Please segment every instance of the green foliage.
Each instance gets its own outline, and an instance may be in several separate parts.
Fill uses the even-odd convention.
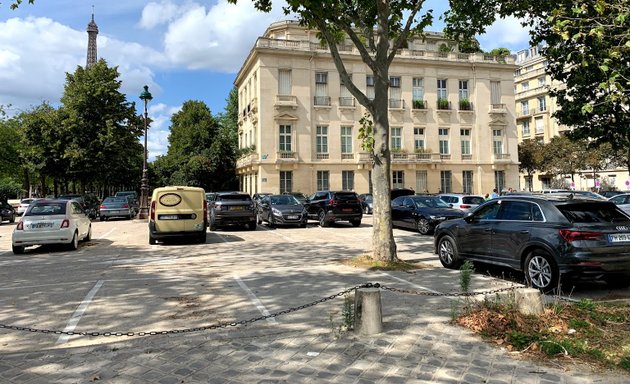
[[[372,120],[369,114],[367,112],[359,121],[360,124],[358,138],[361,142],[361,148],[365,151],[369,153],[373,153],[374,149],[374,141],[375,143],[374,134],[374,128]]]
[[[2,143],[0,146],[0,176],[15,176],[20,174],[21,164],[18,150],[20,138],[19,131],[19,122],[16,118],[4,119],[2,113],[2,109],[0,105],[0,143]]]
[[[591,299],[585,298],[587,299],[581,299],[577,304],[578,308],[582,310],[591,311],[595,310],[597,304]]]
[[[470,260],[466,260],[460,268],[460,287],[463,292],[468,293],[470,290],[470,286],[472,275],[474,271],[474,264]]]
[[[624,369],[630,371],[630,355],[629,355],[621,357],[619,362],[619,366]]]
[[[531,334],[518,331],[512,331],[507,333],[506,337],[507,341],[511,344],[518,350],[522,350],[526,348],[533,343],[539,341],[539,336],[535,334]]]
[[[437,101],[438,110],[439,109],[445,110],[449,109],[449,103],[448,99],[443,98],[439,98]]]
[[[19,183],[14,180],[7,177],[0,179],[0,202],[5,202],[9,199],[15,198],[20,195],[23,191]]]

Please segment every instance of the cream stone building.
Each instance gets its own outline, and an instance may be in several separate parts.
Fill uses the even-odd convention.
[[[357,103],[341,81],[328,49],[321,44],[314,31],[306,30],[293,20],[273,23],[256,42],[235,79],[239,100],[239,147],[248,150],[236,163],[241,189],[252,194],[259,192],[280,193],[290,191],[309,194],[318,190],[351,190],[361,193],[371,192],[370,174],[372,165],[370,154],[363,150],[358,135],[365,109]],[[412,188],[418,192],[459,192],[481,194],[518,185],[517,133],[515,121],[514,80],[514,57],[499,59],[479,53],[444,52],[438,48],[448,42],[441,33],[428,33],[425,40],[410,41],[407,48],[401,50],[390,67],[389,114],[392,157],[392,187]],[[369,97],[373,97],[373,77],[352,44],[346,43],[338,46],[354,83]]]
[[[555,99],[550,97],[548,89],[550,85],[558,86],[546,72],[547,61],[540,51],[540,47],[531,47],[517,52],[516,59],[517,67],[514,78],[514,88],[516,107],[516,120],[518,132],[518,142],[528,139],[535,139],[547,144],[552,137],[564,134],[572,128],[560,124],[551,116],[558,108]],[[555,176],[538,173],[533,174],[532,180],[528,180],[526,174],[521,174],[519,185],[522,189],[529,190],[538,191],[545,189],[556,188],[562,183],[564,187],[580,190],[589,190],[605,184],[612,186],[619,190],[627,190],[630,185],[626,170],[621,168],[612,168],[597,172],[594,176],[592,170],[586,169],[576,171],[573,182],[570,177],[557,179],[553,183]]]

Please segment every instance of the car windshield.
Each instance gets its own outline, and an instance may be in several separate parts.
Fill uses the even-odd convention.
[[[355,200],[357,199],[357,195],[355,193],[351,192],[347,193],[343,193],[337,192],[334,197],[337,200]]]
[[[477,196],[464,196],[462,200],[464,204],[475,204],[479,205],[484,203],[485,200],[481,197]]]
[[[224,201],[250,201],[250,199],[251,199],[249,195],[239,194],[232,194],[228,195],[222,195],[217,198],[217,200]]]
[[[272,205],[299,205],[300,203],[293,196],[289,195],[284,195],[280,196],[272,196],[270,199]]]
[[[125,203],[128,201],[127,198],[121,197],[108,197],[103,201],[104,205],[106,203]]]
[[[420,208],[424,207],[435,208],[449,208],[450,206],[438,197],[417,197],[412,200],[415,202],[416,206]]]
[[[613,204],[568,204],[558,205],[557,207],[564,216],[572,223],[604,223],[630,221],[630,217],[627,216]]]
[[[56,202],[42,202],[40,203],[35,203],[31,205],[25,214],[25,216],[31,216],[54,215],[61,215],[66,213],[66,203]]]

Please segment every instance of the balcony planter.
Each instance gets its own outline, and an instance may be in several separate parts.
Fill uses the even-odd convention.
[[[437,100],[437,105],[438,109],[443,110],[448,110],[450,109],[449,102],[447,99],[441,98]]]
[[[424,100],[413,100],[412,103],[413,109],[417,109],[415,110],[422,109],[426,109],[426,101]]]
[[[460,99],[459,102],[459,110],[467,111],[471,111],[472,110],[472,106],[471,102],[467,99]]]

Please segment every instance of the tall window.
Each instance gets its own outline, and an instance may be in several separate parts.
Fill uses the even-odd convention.
[[[342,188],[343,190],[347,190],[349,191],[354,190],[354,171],[342,171]]]
[[[404,188],[404,171],[393,171],[392,174],[392,187],[395,188]]]
[[[447,91],[447,80],[445,79],[438,79],[437,82],[437,94],[438,100],[443,99],[447,99],[448,96]]]
[[[539,87],[541,87],[545,85],[546,84],[546,80],[545,77],[540,77],[542,78],[538,78],[538,83]]]
[[[374,83],[374,76],[372,75],[367,75],[366,78],[366,95],[368,99],[373,100],[375,96]]]
[[[340,105],[343,106],[352,106],[354,105],[354,101],[353,97],[343,81],[344,80],[340,78]],[[349,77],[352,78],[351,74],[349,74]]]
[[[278,95],[291,95],[292,93],[291,69],[279,69],[278,82]]]
[[[417,102],[421,102],[423,107],[424,99],[424,94],[423,79],[421,78],[413,78],[412,99],[414,103],[414,108],[421,105]]]
[[[501,89],[500,82],[498,81],[491,81],[490,83],[491,97],[491,104],[501,104]]]
[[[450,193],[452,190],[452,175],[451,171],[440,171],[440,189],[442,193]]]
[[[544,121],[542,117],[539,117],[535,119],[535,124],[536,134],[544,134]]]
[[[342,126],[341,129],[341,153],[344,154],[352,153],[353,151],[352,140],[353,140],[352,133],[352,127],[348,126]]]
[[[418,151],[419,150],[424,150],[425,146],[424,129],[425,128],[414,128],[414,150]]]
[[[419,193],[423,193],[427,192],[428,194],[428,182],[427,173],[426,169],[421,171],[416,171],[416,191]]]
[[[280,171],[280,193],[288,192],[292,192],[292,171]]]
[[[292,152],[292,138],[291,125],[279,125],[279,150],[282,152]]]
[[[500,170],[502,171],[495,171],[495,188],[500,192],[504,189],[505,185],[505,171]]]
[[[539,111],[546,111],[546,97],[544,96],[542,96],[537,98],[538,100],[538,105]]]
[[[469,98],[468,80],[459,80],[459,100],[468,100]]]
[[[329,100],[327,82],[327,72],[316,72],[315,75],[315,82],[316,84],[314,105],[330,105]]]
[[[328,190],[330,189],[329,182],[329,171],[317,171],[317,190],[319,191]]]
[[[401,94],[401,78],[398,76],[391,76],[390,79],[390,85],[389,90],[390,94],[389,107],[392,108],[403,108]]]
[[[460,129],[461,149],[461,154],[464,155],[471,155],[471,130],[469,129]]]
[[[521,110],[523,115],[528,115],[529,113],[529,105],[528,101],[522,101],[521,104]]]
[[[316,129],[316,152],[319,154],[328,153],[328,127],[326,126],[317,126]]]
[[[462,171],[462,183],[463,193],[465,193],[469,194],[473,192],[473,171],[467,170],[466,171]]]
[[[525,137],[529,137],[530,135],[530,121],[528,120],[523,120],[522,123],[522,136]]]
[[[493,142],[493,154],[496,155],[502,155],[503,153],[503,139],[502,130],[500,129],[494,129],[492,130]]]
[[[529,90],[529,82],[526,81],[521,84],[521,89],[522,91],[526,91]]]
[[[394,127],[396,128],[391,128],[391,144],[390,146],[392,150],[398,150],[402,149],[402,128],[400,127]]]
[[[449,141],[449,129],[447,128],[439,128],[439,150],[441,155],[446,155],[450,154]]]

